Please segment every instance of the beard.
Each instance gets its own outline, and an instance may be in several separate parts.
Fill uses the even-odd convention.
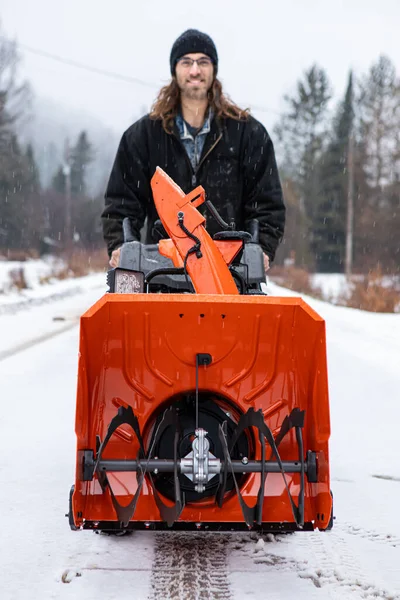
[[[206,99],[208,94],[208,90],[206,88],[202,87],[191,87],[187,88],[181,89],[181,95],[186,98],[190,100],[202,100]]]
[[[177,82],[181,92],[181,96],[190,100],[202,101],[207,99],[208,93],[212,86],[212,77],[205,76],[194,79],[187,79],[187,76],[177,77]]]

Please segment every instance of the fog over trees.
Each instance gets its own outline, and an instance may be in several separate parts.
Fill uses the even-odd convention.
[[[400,261],[400,81],[390,57],[379,55],[366,73],[349,73],[345,95],[335,104],[328,72],[317,62],[300,74],[289,94],[282,98],[281,113],[270,133],[275,145],[287,206],[287,230],[276,260],[278,264],[287,261],[308,269],[329,272],[342,272],[346,268],[363,273],[380,264],[384,271],[398,273]],[[32,85],[21,80],[18,69],[18,45],[2,33],[0,37],[0,253],[6,257],[14,252],[33,254],[43,252],[49,242],[61,249],[73,244],[89,250],[103,245],[100,223],[104,192],[121,132],[116,133],[88,114],[70,111],[49,100],[36,97]],[[132,121],[141,116],[132,114]]]

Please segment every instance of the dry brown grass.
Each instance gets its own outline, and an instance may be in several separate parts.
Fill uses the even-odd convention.
[[[82,250],[76,250],[66,261],[70,270],[72,272],[74,277],[80,277],[92,272],[105,272],[108,268],[108,257],[105,249],[92,250],[94,251]]]
[[[271,277],[276,284],[302,294],[305,294],[319,299],[323,299],[322,289],[319,286],[313,285],[311,275],[306,270],[292,266],[284,267],[275,267],[275,265],[267,275],[271,274]]]
[[[61,257],[64,264],[60,267],[56,267],[47,275],[41,278],[40,282],[43,284],[55,279],[62,280],[75,277],[81,277],[94,272],[105,272],[108,267],[108,260],[107,253],[104,249],[91,251],[80,249],[82,250],[76,250],[68,256]]]
[[[384,275],[379,267],[364,275],[354,275],[348,283],[347,290],[335,299],[334,303],[340,305],[371,312],[388,313],[400,312],[400,281],[398,277]],[[312,280],[312,275],[305,270],[294,267],[272,267],[271,272],[271,277],[275,283],[299,293],[308,295],[315,298],[329,301],[320,287],[313,285]]]
[[[28,289],[28,286],[25,275],[25,271],[23,267],[19,267],[9,271],[8,275],[11,289],[15,289],[19,291],[23,290]]]
[[[399,280],[394,277],[383,276],[382,269],[378,267],[366,275],[353,277],[349,285],[349,290],[345,296],[339,297],[337,304],[371,312],[388,313],[400,312],[400,287]]]
[[[35,259],[39,258],[39,253],[35,250],[32,249],[28,250],[16,250],[5,248],[0,248],[0,257],[2,257],[2,260],[12,261],[23,262],[29,259]]]
[[[62,280],[84,276],[94,272],[105,272],[108,268],[108,259],[106,251],[102,249],[93,251],[81,250],[76,250],[69,256],[60,257],[59,261],[55,260],[49,272],[45,275],[39,276],[39,282],[41,285],[50,283],[55,280]],[[28,289],[24,264],[11,269],[8,273],[8,280],[6,284],[6,289],[20,291]],[[13,259],[20,258],[20,262],[25,262],[26,256],[21,259],[21,255],[13,255]],[[4,289],[0,289],[0,293],[4,293]]]

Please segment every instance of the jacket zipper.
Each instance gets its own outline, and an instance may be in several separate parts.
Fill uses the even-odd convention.
[[[197,184],[197,175],[199,170],[201,166],[205,160],[210,154],[222,138],[222,133],[220,133],[217,139],[207,152],[202,158],[197,166],[196,170],[194,170],[191,162],[189,158],[186,150],[179,137],[175,135],[174,136],[181,146],[185,156],[187,162],[190,168],[192,175],[191,183],[194,188]]]
[[[192,181],[192,185],[195,186],[197,183],[197,174],[201,166],[205,160],[210,154],[222,138],[222,133],[220,133],[218,138],[217,139],[200,161],[195,171],[193,171]]]

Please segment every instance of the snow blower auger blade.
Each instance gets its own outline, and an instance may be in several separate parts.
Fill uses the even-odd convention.
[[[120,267],[107,273],[110,291],[81,317],[76,420],[77,449],[76,478],[70,497],[69,522],[72,529],[88,529],[121,532],[133,529],[179,529],[236,530],[252,528],[273,531],[327,529],[331,522],[332,502],[330,490],[328,445],[330,429],[324,321],[300,298],[270,297],[262,293],[261,284],[265,279],[262,250],[257,243],[257,226],[252,233],[232,231],[206,199],[201,186],[187,195],[159,168],[151,181],[159,219],[170,238],[150,247],[135,241],[126,241],[121,250]],[[223,230],[212,239],[204,227],[205,219],[197,209],[204,202]]]

